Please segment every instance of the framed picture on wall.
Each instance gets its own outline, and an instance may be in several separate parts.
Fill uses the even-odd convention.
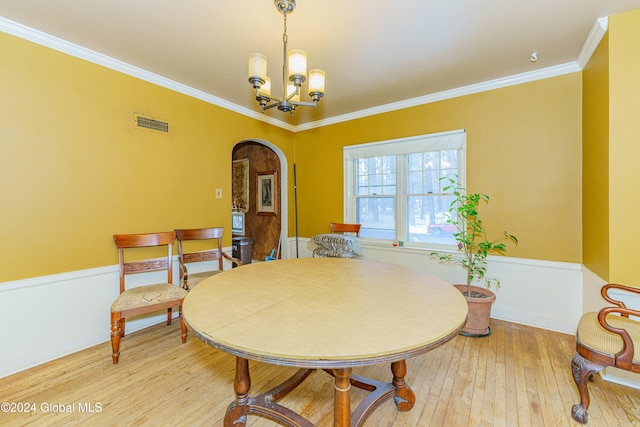
[[[257,172],[257,183],[256,187],[257,199],[257,215],[277,215],[277,209],[276,178],[277,176],[276,171]]]

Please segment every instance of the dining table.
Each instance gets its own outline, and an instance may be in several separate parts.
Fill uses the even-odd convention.
[[[224,427],[245,427],[249,414],[265,417],[282,425],[309,427],[314,425],[310,420],[277,402],[301,384],[315,370],[322,370],[333,378],[334,427],[361,426],[381,403],[392,398],[398,410],[407,412],[414,406],[416,398],[405,378],[407,371],[407,359],[430,351],[452,340],[464,326],[467,316],[467,302],[460,292],[444,280],[419,269],[391,263],[362,259],[332,258],[293,258],[247,264],[218,274],[207,279],[191,290],[184,300],[182,310],[185,322],[195,336],[215,348],[235,356],[234,398],[224,416]],[[250,360],[265,363],[298,368],[293,375],[281,384],[259,395],[251,395]],[[390,363],[390,381],[380,381],[353,374],[353,368],[383,363]],[[353,386],[369,393],[351,410],[350,391]]]

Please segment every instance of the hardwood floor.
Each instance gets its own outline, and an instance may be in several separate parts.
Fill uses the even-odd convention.
[[[24,413],[0,413],[0,426],[139,425],[220,426],[227,406],[233,399],[234,357],[209,347],[190,334],[186,344],[180,344],[179,321],[170,326],[159,325],[126,336],[122,341],[120,363],[112,365],[110,343],[105,343],[0,380],[0,402],[16,402],[16,407],[28,404],[31,411]],[[387,401],[374,412],[365,425],[370,427],[459,426],[545,426],[550,427],[579,425],[570,418],[570,407],[579,400],[570,369],[575,337],[501,321],[492,320],[493,335],[482,339],[457,337],[446,345],[431,352],[409,360],[406,380],[416,394],[416,406],[409,412],[398,412],[392,401]],[[607,382],[596,376],[590,386],[591,400],[589,426],[640,426],[640,391]],[[333,421],[333,379],[321,371],[315,371],[300,387],[280,401],[320,426],[331,426]],[[293,373],[295,369],[251,362],[252,394],[270,389]],[[389,381],[390,372],[388,364],[354,369],[354,373]],[[252,427],[277,425],[268,420],[252,415],[247,424]],[[364,397],[364,392],[353,388],[352,406]]]

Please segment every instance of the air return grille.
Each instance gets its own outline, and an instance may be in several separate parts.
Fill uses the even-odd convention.
[[[147,117],[135,113],[135,123],[136,127],[165,133],[169,133],[169,123],[159,120]]]

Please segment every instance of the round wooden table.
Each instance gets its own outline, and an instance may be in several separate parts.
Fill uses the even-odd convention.
[[[335,377],[334,408],[334,426],[360,426],[381,402],[392,396],[399,410],[410,410],[415,402],[415,394],[404,381],[407,358],[429,351],[447,342],[457,335],[466,322],[468,304],[460,292],[448,283],[425,272],[397,265],[365,260],[330,258],[303,258],[256,263],[225,271],[206,280],[190,291],[183,303],[183,316],[190,330],[209,345],[236,356],[235,401],[230,404],[224,420],[224,426],[244,426],[248,414],[261,415],[288,426],[314,426],[310,421],[276,402],[297,386],[317,367]],[[303,368],[284,383],[256,397],[249,397],[250,381],[248,360]],[[351,374],[352,367],[374,364],[390,361],[393,378],[388,384]],[[352,385],[372,392],[351,413],[349,390]]]

